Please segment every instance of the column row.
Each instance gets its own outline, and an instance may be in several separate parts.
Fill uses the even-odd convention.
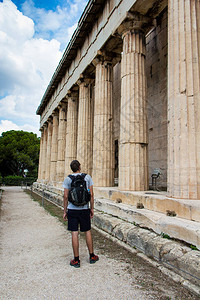
[[[168,194],[174,198],[200,199],[200,122],[200,28],[200,0],[169,0],[168,11],[169,18],[168,27],[168,170]],[[43,128],[41,139],[41,148],[38,178],[50,183],[62,182],[65,176],[70,173],[70,162],[74,159],[80,160],[83,172],[92,174],[96,186],[112,186],[114,178],[114,152],[113,129],[112,78],[112,59],[105,56],[97,56],[94,62],[95,68],[95,84],[94,101],[91,100],[90,80],[82,78],[78,81],[80,95],[71,91],[67,96],[67,113],[65,104],[61,104],[58,108],[59,113],[54,113]],[[150,20],[138,15],[132,15],[132,19],[122,23],[118,30],[123,40],[123,48],[121,60],[121,99],[120,122],[119,157],[119,186],[121,190],[148,190],[148,144],[145,64],[146,51],[145,42],[145,27]]]
[[[44,161],[39,169],[41,174],[40,178],[53,183],[60,182],[71,172],[70,167],[70,162],[74,159],[78,159],[81,163],[82,171],[91,174],[96,186],[114,186],[114,152],[113,129],[113,106],[112,99],[113,71],[112,56],[98,55],[93,62],[95,66],[95,89],[94,104],[91,100],[90,83],[88,79],[81,78],[78,83],[79,85],[79,95],[73,91],[68,93],[67,98],[68,105],[67,112],[67,116],[63,106],[59,108],[59,120],[57,115],[53,115],[53,125],[51,129],[51,119],[48,123],[48,128],[45,127],[41,139],[41,148],[44,153],[42,156]],[[148,186],[147,139],[146,98],[145,67],[145,32],[139,28],[146,20],[138,21],[130,21],[123,24],[119,30],[123,39],[122,67],[121,80],[122,87],[121,104],[120,127],[119,158],[119,188],[126,190],[146,190]],[[49,157],[49,152],[51,144],[51,160]],[[51,166],[50,171],[48,166],[49,162]],[[65,124],[64,120],[66,116],[67,120]]]

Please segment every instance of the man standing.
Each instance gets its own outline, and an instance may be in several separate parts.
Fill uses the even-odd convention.
[[[94,215],[94,200],[93,187],[93,183],[92,179],[90,175],[84,175],[80,172],[81,168],[79,161],[73,160],[70,165],[73,172],[73,174],[66,177],[63,184],[64,190],[64,213],[63,218],[64,220],[68,219],[68,229],[72,234],[72,246],[74,255],[74,259],[70,261],[70,265],[76,267],[76,268],[80,267],[79,252],[79,238],[78,234],[79,226],[80,224],[80,231],[85,233],[86,239],[86,243],[89,251],[90,259],[90,263],[94,263],[99,260],[98,256],[94,254],[92,237],[91,230],[91,220]],[[83,205],[79,206],[74,205],[73,203],[69,201],[69,192],[72,186],[72,182],[77,178],[74,177],[79,175],[82,176],[86,182],[86,187],[89,192],[91,196],[89,202]],[[90,207],[88,206],[90,202]]]

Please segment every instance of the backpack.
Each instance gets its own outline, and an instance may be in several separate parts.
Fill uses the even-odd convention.
[[[69,189],[68,201],[72,203],[73,205],[78,206],[82,206],[86,204],[90,201],[91,196],[87,189],[86,182],[84,179],[87,174],[82,173],[81,175],[68,175],[68,176],[72,181],[70,191]]]

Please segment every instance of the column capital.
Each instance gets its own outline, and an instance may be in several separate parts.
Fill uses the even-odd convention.
[[[58,110],[57,109],[52,112],[52,117],[58,116]]]
[[[67,103],[67,96],[65,96],[65,98],[64,96],[60,102],[61,103]]]
[[[69,99],[71,99],[73,102],[78,101],[78,91],[74,91],[69,90],[69,92],[68,90],[66,96],[67,100],[68,104],[69,103]]]
[[[81,74],[79,79],[78,79],[77,83],[80,87],[81,84],[85,84],[85,86],[89,86],[88,85],[93,83],[94,82],[94,78],[91,78],[83,74]]]
[[[63,101],[59,102],[58,107],[59,111],[61,109],[64,109],[65,111],[67,104],[67,102],[61,102]]]
[[[122,35],[122,37],[128,32],[136,31],[140,31],[144,33],[145,34],[153,25],[152,21],[150,18],[135,12],[136,13],[128,12],[127,13],[126,18],[118,28],[117,30],[120,35]]]
[[[53,117],[51,116],[53,115],[49,116],[47,122],[49,123],[47,124],[52,123]]]
[[[78,91],[70,90],[68,90],[66,95],[67,99],[72,98],[72,100],[75,100],[73,101],[78,100]]]
[[[121,55],[113,52],[111,52],[104,50],[98,50],[97,53],[96,57],[93,59],[92,64],[96,67],[97,64],[101,63],[107,65],[105,64],[114,65],[116,60],[117,59],[121,59]]]

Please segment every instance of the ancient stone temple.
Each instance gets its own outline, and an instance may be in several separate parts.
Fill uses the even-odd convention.
[[[76,158],[81,162],[82,172],[91,174],[94,182],[97,207],[101,199],[136,206],[139,202],[148,210],[163,214],[174,211],[177,217],[200,222],[200,26],[200,0],[89,0],[76,29],[55,71],[37,110],[40,120],[41,142],[38,179],[34,186],[35,190],[42,191],[54,198],[63,193],[62,182],[70,172],[70,162]]]

